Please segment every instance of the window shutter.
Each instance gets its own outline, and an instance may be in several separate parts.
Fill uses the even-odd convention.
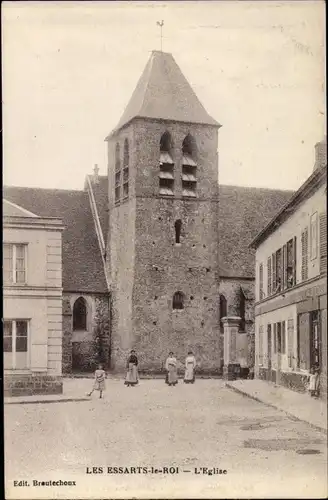
[[[327,270],[327,214],[322,212],[319,216],[319,221],[320,243],[320,274],[325,273]]]
[[[282,279],[282,290],[286,288],[287,288],[287,247],[286,243],[283,247],[283,260]]]
[[[310,368],[310,313],[306,312],[299,315],[298,334],[298,342],[299,364],[299,368],[306,370]]]
[[[269,257],[267,261],[267,295],[270,296],[272,292],[272,264],[271,257]]]
[[[262,300],[263,298],[263,264],[260,264],[259,269],[259,300]]]
[[[294,340],[294,320],[292,319],[288,319],[287,328],[287,347],[288,363],[288,367],[290,368],[294,366],[293,359],[293,354],[294,348],[293,350]]]
[[[284,354],[286,353],[286,323],[287,322],[283,321],[281,323],[281,353]]]
[[[297,252],[296,241],[296,237],[294,237],[293,240],[293,285],[296,285],[297,281],[297,259],[296,254],[297,256],[296,250]]]
[[[277,323],[274,323],[273,326],[273,338],[274,350],[274,354],[276,354],[277,350]]]
[[[272,293],[274,293],[276,289],[276,253],[272,254]]]
[[[308,279],[308,228],[304,228],[306,229],[302,232],[301,240],[301,244],[302,248],[301,247],[302,253],[302,269],[301,271],[302,281],[304,281]]]
[[[259,328],[259,345],[258,343],[259,355],[258,353],[259,364],[262,365],[263,363],[263,328],[262,324]]]

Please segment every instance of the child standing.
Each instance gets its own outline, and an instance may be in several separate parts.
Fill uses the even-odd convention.
[[[309,380],[308,389],[310,393],[311,397],[318,397],[319,387],[319,374],[318,369],[314,368],[313,366],[310,370]]]
[[[93,388],[91,392],[86,395],[90,396],[96,390],[100,391],[99,392],[99,398],[102,398],[102,394],[105,389],[105,382],[106,374],[101,363],[100,365],[99,363],[98,368],[95,372],[95,379]]]

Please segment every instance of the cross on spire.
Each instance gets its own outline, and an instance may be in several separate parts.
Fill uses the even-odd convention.
[[[164,23],[163,19],[162,21],[157,21],[157,24],[160,28],[160,32],[161,48],[161,53],[162,51],[162,30]]]

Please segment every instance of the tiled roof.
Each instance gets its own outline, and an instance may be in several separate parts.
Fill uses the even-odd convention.
[[[107,291],[102,261],[89,203],[87,191],[62,190],[18,187],[7,187],[3,188],[3,196],[8,200],[21,206],[42,217],[56,217],[61,218],[65,227],[63,234],[63,285],[64,291],[69,291],[103,293]]]
[[[293,193],[292,191],[273,190],[260,188],[220,185],[219,190],[219,246],[220,276],[231,277],[254,277],[255,273],[255,251],[249,248],[249,245],[258,232],[263,228],[291,197]]]
[[[158,51],[153,51],[149,60],[140,78],[129,102],[117,126],[114,131],[118,130],[128,123],[134,118],[138,117],[178,121],[211,125],[216,126],[220,126],[207,112],[204,107],[200,102],[194,91],[182,73],[179,67],[170,53],[165,53]]]

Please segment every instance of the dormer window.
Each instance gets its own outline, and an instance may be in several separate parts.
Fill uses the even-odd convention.
[[[185,138],[182,145],[182,192],[183,196],[188,197],[196,197],[197,179],[197,164],[195,159],[196,155],[196,144],[194,139],[189,133]]]
[[[172,196],[174,189],[174,163],[171,155],[172,143],[171,137],[169,132],[165,132],[161,137],[160,142],[160,160],[159,183],[159,194],[167,196]]]

